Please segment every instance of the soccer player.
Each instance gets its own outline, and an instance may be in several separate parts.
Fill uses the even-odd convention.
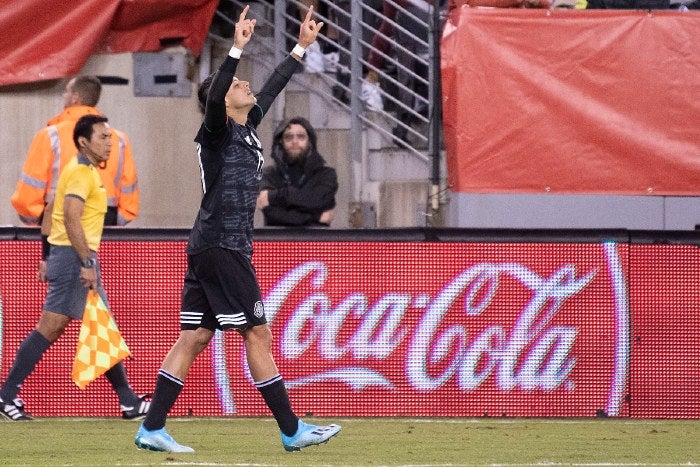
[[[101,281],[97,252],[101,239],[107,206],[107,194],[98,172],[98,167],[103,167],[110,157],[112,132],[104,116],[90,114],[80,118],[75,125],[72,138],[79,152],[64,168],[58,181],[52,214],[51,231],[48,240],[51,246],[51,253],[48,258],[46,275],[49,285],[41,316],[35,328],[23,341],[18,348],[15,361],[0,391],[0,411],[7,419],[15,421],[33,419],[25,410],[24,402],[17,397],[21,387],[49,347],[62,335],[71,320],[82,319],[86,304],[88,289],[95,289],[106,304],[107,298]],[[135,394],[128,382],[123,364],[119,362],[105,373],[120,401],[123,419],[143,418],[151,402]]]
[[[249,7],[245,6],[235,26],[233,47],[217,72],[201,83],[198,94],[200,102],[204,107],[204,121],[196,137],[201,170],[204,196],[188,242],[187,255],[188,266],[183,287],[180,317],[180,336],[164,359],[158,374],[151,407],[135,438],[137,447],[156,451],[177,452],[193,452],[192,448],[178,444],[165,430],[166,417],[182,390],[189,369],[198,354],[207,347],[216,329],[238,331],[243,338],[250,372],[255,384],[279,425],[283,446],[288,452],[326,442],[340,431],[339,425],[317,426],[305,423],[293,412],[284,383],[271,354],[272,335],[266,320],[259,287],[251,261],[253,222],[263,165],[262,147],[256,133],[256,128],[276,97],[284,88],[298,67],[306,48],[314,42],[323,23],[311,19],[313,8],[309,9],[301,26],[297,44],[289,55],[278,65],[257,96],[252,93],[248,82],[237,79],[234,75],[242,52],[254,32],[255,20],[246,18]]]

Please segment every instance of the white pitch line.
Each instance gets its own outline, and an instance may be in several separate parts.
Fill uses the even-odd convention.
[[[227,467],[274,467],[278,464],[267,464],[245,463],[217,463],[195,462],[175,462],[171,461],[169,462],[165,462],[161,465],[176,466],[204,466]]]

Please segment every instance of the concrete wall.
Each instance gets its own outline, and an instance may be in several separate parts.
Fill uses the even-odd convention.
[[[129,226],[136,227],[191,227],[197,212],[201,195],[199,170],[193,140],[201,121],[196,100],[196,85],[192,83],[192,96],[188,98],[158,97],[134,97],[132,55],[126,54],[93,56],[80,73],[123,77],[129,80],[129,85],[105,85],[98,108],[109,117],[112,125],[128,134],[131,140],[138,172],[141,194],[140,216]],[[48,120],[62,110],[62,95],[66,80],[52,81],[0,88],[0,225],[22,225],[10,202],[27,150],[34,135]],[[340,184],[337,212],[332,226],[339,228],[347,227],[349,162],[346,157],[348,141],[347,133],[336,129],[319,128],[319,150],[331,165],[338,169]],[[257,129],[267,156],[273,132],[281,118],[296,115],[309,117],[308,95],[287,101],[282,96]],[[250,79],[253,89],[259,89],[274,64],[268,60],[262,64],[243,59],[237,73],[242,79]],[[229,49],[214,46],[212,63],[215,68]],[[256,215],[256,225],[262,226],[262,215]],[[196,82],[199,70],[195,67],[191,72]],[[317,115],[329,110],[314,108]],[[272,163],[267,157],[265,164]]]
[[[355,200],[372,204],[376,226],[384,228],[424,226],[430,164],[392,148],[387,138],[372,130],[365,134],[364,141],[350,141],[348,115],[340,107],[317,95],[309,94],[309,89],[319,89],[325,84],[315,76],[299,74],[288,87],[288,92],[279,98],[257,130],[267,154],[273,131],[281,119],[297,115],[308,118],[317,129],[319,151],[338,172],[339,188],[334,228],[348,228],[350,224],[350,204]],[[134,97],[131,54],[93,56],[81,72],[86,74],[113,75],[129,79],[130,85],[105,85],[99,108],[109,117],[112,124],[130,135],[138,169],[142,198],[140,215],[131,227],[191,227],[202,194],[193,138],[202,120],[195,99],[196,85],[192,83],[192,96],[188,98],[154,97]],[[445,226],[476,228],[609,228],[691,230],[700,222],[700,197],[561,195],[532,194],[528,195],[451,193],[443,197],[446,202],[442,216]],[[64,80],[0,88],[0,225],[21,225],[9,200],[19,176],[27,149],[36,131],[45,125],[47,120],[61,111]],[[237,74],[243,79],[250,80],[254,89],[259,89],[274,63],[252,47],[250,56],[255,59],[242,61]],[[353,199],[353,171],[349,148],[353,144],[361,144],[365,153],[361,200]],[[213,66],[217,66],[228,48],[214,48]],[[262,216],[258,212],[255,225],[262,226]]]
[[[700,197],[622,196],[596,195],[553,195],[531,194],[510,195],[502,194],[476,194],[452,193],[448,210],[448,223],[454,227],[483,228],[621,228],[647,230],[693,230],[700,221]]]
[[[194,84],[191,98],[133,97],[132,54],[98,56],[92,57],[80,73],[119,76],[129,79],[129,85],[105,85],[98,107],[110,120],[111,125],[126,132],[130,137],[137,167],[141,192],[140,216],[129,226],[138,227],[148,226],[181,227],[191,226],[199,203],[201,188],[193,138],[202,120],[196,105]],[[21,225],[9,200],[20,174],[26,151],[35,133],[46,124],[47,120],[62,110],[62,95],[65,85],[64,80],[0,89],[0,105],[2,112],[0,123],[0,165],[0,225]]]

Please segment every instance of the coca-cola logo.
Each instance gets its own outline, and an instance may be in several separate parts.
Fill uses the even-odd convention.
[[[296,264],[276,281],[264,298],[266,314],[275,335],[279,360],[291,362],[305,374],[285,378],[288,389],[297,390],[319,383],[331,383],[358,392],[374,388],[390,391],[398,387],[424,394],[451,388],[465,394],[477,393],[488,382],[493,390],[503,394],[576,390],[576,381],[573,377],[580,356],[575,353],[580,326],[563,322],[558,316],[561,309],[581,295],[601,271],[598,266],[583,270],[574,263],[563,263],[545,275],[519,262],[477,262],[466,267],[437,288],[431,283],[432,293],[385,290],[379,295],[360,290],[343,290],[342,299],[333,300],[328,290],[337,288],[326,261],[313,259]],[[628,355],[628,330],[626,288],[616,245],[605,242],[602,246],[605,267],[614,299],[616,336],[614,361],[606,410],[612,416],[619,412],[626,382]],[[215,374],[224,411],[235,412],[228,379],[223,339],[218,334],[213,341]],[[504,298],[504,289],[516,290],[527,300],[511,301],[519,307],[514,310]],[[509,319],[493,319],[489,313],[495,308]],[[368,276],[368,284],[382,279]],[[399,375],[396,371],[396,364],[402,367]]]

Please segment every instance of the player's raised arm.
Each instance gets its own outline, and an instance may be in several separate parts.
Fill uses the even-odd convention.
[[[217,132],[226,126],[227,114],[225,98],[233,81],[237,66],[243,50],[253,36],[256,19],[246,19],[250,7],[246,5],[242,11],[237,22],[234,26],[233,43],[230,51],[226,59],[212,78],[207,78],[200,86],[198,93],[200,104],[204,110],[204,126],[211,132]]]
[[[294,48],[291,53],[293,57],[300,61],[302,58],[305,51],[312,43],[316,41],[319,32],[324,25],[324,22],[317,22],[312,19],[313,13],[313,6],[310,6],[304,20],[300,26],[299,38],[298,39],[297,44],[300,49]]]
[[[239,16],[239,20],[234,27],[234,38],[233,47],[242,50],[252,37],[256,23],[256,19],[247,19],[246,16],[249,10],[249,5],[246,5]]]

